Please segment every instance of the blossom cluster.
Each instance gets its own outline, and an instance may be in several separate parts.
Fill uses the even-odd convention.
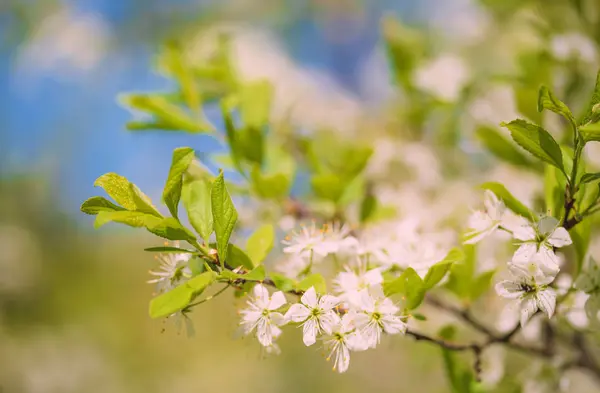
[[[520,322],[523,327],[539,309],[550,318],[554,313],[556,306],[556,291],[551,286],[560,270],[558,257],[555,250],[569,245],[573,242],[568,232],[559,222],[556,218],[548,216],[542,217],[536,220],[532,217],[533,223],[524,223],[508,211],[504,203],[492,191],[486,191],[484,201],[485,211],[475,211],[469,221],[470,231],[467,235],[466,243],[475,243],[501,229],[511,234],[518,246],[508,266],[510,278],[496,284],[496,291],[500,296],[510,299],[515,299],[520,312]]]
[[[270,295],[266,285],[256,284],[247,303],[248,307],[241,311],[242,318],[241,325],[245,334],[254,333],[260,343],[270,351],[278,352],[275,341],[280,335],[282,325],[295,324],[302,328],[304,345],[312,347],[319,339],[327,349],[335,371],[344,372],[349,368],[350,352],[375,348],[380,342],[382,334],[402,334],[407,330],[406,316],[399,314],[401,308],[383,294],[383,273],[398,259],[392,259],[382,240],[363,236],[354,237],[349,227],[332,224],[319,231],[314,224],[283,240],[284,252],[290,257],[282,266],[289,278],[298,279],[326,266],[325,259],[342,269],[332,279],[333,294],[319,294],[313,286],[301,294],[299,301],[288,304],[285,295],[279,290]]]

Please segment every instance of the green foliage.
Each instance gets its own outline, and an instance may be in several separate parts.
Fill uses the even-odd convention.
[[[559,145],[550,134],[546,130],[539,126],[520,119],[516,119],[508,123],[501,123],[502,126],[507,128],[511,131],[511,135],[514,141],[534,156],[545,162],[554,166],[564,172],[562,153]]]
[[[238,217],[237,212],[225,185],[223,173],[221,172],[217,178],[213,181],[211,192],[211,204],[214,226],[217,242],[217,250],[222,265],[226,259],[229,241],[231,235]]]
[[[253,266],[257,266],[261,264],[273,248],[275,235],[273,226],[269,224],[264,224],[255,231],[248,239],[246,245],[246,249],[249,257],[252,262]]]
[[[160,94],[129,94],[120,96],[119,100],[124,106],[153,115],[150,120],[141,122],[136,120],[132,123],[128,123],[127,128],[130,130],[137,130],[158,129],[170,131],[184,131],[192,133],[204,133],[213,131],[213,126],[203,119],[195,119],[187,112],[177,105],[172,103],[168,98]]]
[[[499,131],[494,128],[485,126],[481,126],[476,131],[476,135],[481,142],[493,155],[502,160],[519,167],[528,168],[532,168],[532,162],[523,154],[517,149],[515,145],[502,135]]]
[[[577,277],[582,268],[587,256],[591,240],[592,228],[592,222],[589,220],[580,223],[569,231],[573,241],[573,245],[575,249],[576,256],[575,263],[575,270],[574,277]]]
[[[121,207],[114,204],[108,200],[103,197],[97,196],[90,198],[83,202],[81,207],[81,211],[87,214],[95,215],[101,212],[105,212],[124,211],[125,209]]]
[[[145,213],[158,217],[163,217],[152,204],[150,198],[144,194],[132,183],[125,178],[115,173],[108,173],[101,176],[95,181],[94,186],[98,186],[103,188],[112,199],[129,211]]]
[[[600,180],[600,173],[586,173],[582,176],[581,181],[583,183],[588,183],[596,181],[596,180]]]
[[[507,208],[511,210],[515,213],[524,217],[530,220],[537,220],[537,215],[513,196],[502,184],[495,182],[488,182],[481,185],[481,188],[489,190],[493,192],[497,197],[503,201]]]
[[[191,231],[186,228],[175,218],[167,218],[157,219],[147,216],[144,221],[144,225],[151,233],[169,240],[184,240],[192,244],[196,243],[196,236]]]
[[[194,150],[188,147],[182,147],[174,150],[172,158],[172,162],[162,197],[164,202],[167,206],[173,217],[178,218],[178,207],[182,192],[183,178],[184,173],[186,172],[194,157],[195,157]]]
[[[185,182],[182,189],[182,200],[187,212],[188,218],[192,226],[205,242],[207,243],[213,230],[213,219],[211,203],[211,181],[205,178]]]
[[[297,282],[281,274],[276,273],[272,273],[271,272],[270,277],[274,284],[276,288],[282,291],[287,292],[291,291],[295,289],[297,285]]]
[[[445,276],[450,269],[453,263],[459,262],[464,259],[464,255],[461,249],[453,248],[442,261],[438,262],[430,268],[423,280],[423,287],[425,290],[429,290],[439,283]]]
[[[268,123],[269,119],[270,109],[273,97],[273,89],[270,83],[264,80],[248,83],[242,86],[239,94],[240,112],[242,121],[245,126],[251,128],[261,129]]]
[[[231,267],[235,268],[239,266],[242,266],[247,269],[250,270],[254,269],[255,265],[247,254],[242,250],[238,247],[230,243],[228,246],[227,257],[226,261]]]
[[[196,251],[192,250],[185,249],[177,247],[165,246],[161,247],[155,247],[145,248],[144,250],[149,252],[170,253],[196,253]]]
[[[546,213],[555,217],[561,217],[564,212],[564,192],[566,185],[566,179],[560,171],[554,167],[546,165],[544,179],[544,190],[546,206]]]
[[[582,136],[585,142],[595,141],[596,142],[600,142],[600,123],[592,123],[581,126],[579,129]]]
[[[345,190],[346,184],[339,177],[334,174],[316,174],[311,179],[311,185],[314,192],[317,197],[324,199],[329,200],[333,202],[338,202],[342,196]]]
[[[582,127],[580,130],[583,135],[584,133],[585,126],[592,123],[596,123],[600,121],[600,111],[597,110],[597,105],[600,104],[600,70],[597,75],[595,86],[594,90],[586,111],[580,123]],[[587,139],[590,140],[600,140],[600,130],[596,130],[599,139]]]
[[[297,284],[296,289],[302,291],[307,291],[310,287],[314,287],[316,292],[322,294],[326,293],[327,289],[326,286],[326,282],[324,278],[321,274],[314,274],[310,275],[306,277]]]
[[[415,30],[409,28],[394,18],[388,17],[383,20],[383,27],[382,31],[385,42],[389,60],[391,64],[391,68],[396,81],[398,83],[407,90],[412,89],[412,75],[416,66],[423,55],[424,43],[423,37]]]
[[[168,292],[166,292],[152,299],[150,303],[149,312],[151,318],[160,318],[169,316],[188,307],[195,297],[199,295],[209,286],[213,283],[217,276],[215,272],[209,271],[192,278]]]
[[[475,245],[463,245],[463,252],[464,258],[456,263],[453,264],[450,270],[449,278],[446,287],[448,289],[463,301],[468,302],[474,301],[484,294],[491,287],[491,281],[495,272],[494,270],[476,274],[476,262],[477,254]]]
[[[552,93],[546,86],[542,86],[539,91],[538,100],[538,111],[541,112],[545,109],[547,109],[560,115],[567,119],[575,130],[577,128],[576,121],[574,117],[569,108]]]
[[[423,281],[413,268],[408,268],[398,277],[392,281],[384,282],[384,292],[387,297],[396,294],[402,294],[405,301],[405,307],[412,310],[418,307],[422,302],[424,298],[426,290],[424,288]]]

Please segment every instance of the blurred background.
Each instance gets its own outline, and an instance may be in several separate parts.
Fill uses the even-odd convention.
[[[276,85],[278,102],[296,102],[296,128],[330,127],[355,136],[357,122],[365,130],[382,126],[378,118],[398,96],[382,42],[382,18],[394,17],[429,37],[429,51],[444,58],[421,73],[421,86],[432,86],[441,102],[453,102],[467,80],[484,79],[495,69],[497,82],[518,75],[526,88],[530,79],[543,80],[540,63],[525,62],[523,54],[543,52],[572,71],[553,79],[567,91],[572,88],[571,102],[582,103],[578,91],[591,88],[598,64],[597,14],[586,12],[586,1],[557,1],[546,7],[543,1],[409,0],[6,0],[0,1],[0,302],[0,391],[5,393],[136,392],[366,392],[448,392],[438,348],[398,339],[386,339],[377,350],[354,355],[349,372],[343,375],[332,373],[321,351],[306,350],[293,329],[281,339],[282,355],[266,357],[253,340],[236,339],[237,318],[230,294],[206,304],[203,312],[193,314],[197,335],[191,339],[171,324],[149,319],[146,306],[154,288],[145,283],[155,260],[141,249],[158,243],[151,234],[110,225],[94,232],[91,218],[79,212],[81,201],[97,193],[92,184],[99,175],[114,171],[127,177],[158,202],[174,148],[187,145],[206,153],[222,148],[215,140],[205,136],[163,132],[131,133],[124,128],[131,115],[116,102],[120,92],[162,90],[170,83],[151,68],[155,53],[165,40],[176,36],[198,43],[216,27],[236,32],[235,58],[241,73],[249,78],[268,77]],[[479,90],[489,101],[472,101],[469,107],[443,106],[444,113],[471,113],[470,124],[482,116],[494,124],[528,110],[521,105],[529,90],[514,96],[502,86]],[[470,138],[473,126],[463,126],[456,131],[453,154],[478,154],[478,147]],[[531,181],[506,171],[496,172],[497,177],[515,181],[514,193],[527,201]],[[395,132],[393,118],[385,124],[392,136]],[[433,183],[439,174],[423,173]],[[389,151],[383,143],[378,158]]]

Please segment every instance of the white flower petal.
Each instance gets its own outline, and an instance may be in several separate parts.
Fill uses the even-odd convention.
[[[317,307],[318,301],[316,291],[314,287],[310,287],[302,296],[301,298],[301,302],[307,306],[312,309]]]
[[[553,281],[553,280],[556,275],[560,270],[559,265],[559,259],[552,249],[542,245],[536,255],[535,260],[537,262],[540,269],[544,274],[547,278],[551,278],[549,282],[540,282],[543,281],[548,281],[546,280],[542,280],[538,283],[542,284],[546,284]]]
[[[517,239],[517,240],[526,241],[531,241],[536,239],[536,233],[535,229],[531,226],[529,225],[523,225],[525,226],[520,226],[513,228],[513,237]]]
[[[545,235],[551,234],[554,230],[558,228],[559,224],[559,222],[556,218],[549,216],[547,216],[540,219],[537,225],[538,226],[538,230],[540,234]]]
[[[274,310],[278,309],[282,306],[287,303],[287,302],[284,295],[282,291],[276,291],[272,296],[268,304],[268,307],[265,307],[270,310]]]
[[[546,289],[538,292],[536,296],[537,300],[537,305],[541,311],[545,313],[550,319],[554,313],[556,304],[556,294],[554,290],[550,288]]]
[[[272,312],[268,315],[273,325],[278,326],[279,326],[283,325],[287,323],[287,319],[284,316],[284,315],[278,312]]]
[[[407,326],[398,316],[388,315],[384,315],[380,320],[383,326],[384,333],[390,334],[405,333]]]
[[[325,295],[320,298],[320,299],[318,303],[318,307],[324,311],[328,311],[332,309],[337,306],[340,302],[340,299],[337,297],[329,295]]]
[[[253,293],[254,303],[260,308],[266,308],[269,303],[269,293],[266,287],[260,284],[256,284],[253,289]]]
[[[523,290],[520,282],[512,281],[505,280],[497,283],[495,289],[497,294],[502,297],[511,299],[515,299],[522,295],[524,291]]]
[[[340,317],[333,311],[329,311],[319,317],[319,323],[322,330],[328,334],[332,333],[335,327],[339,325],[341,321]]]
[[[528,296],[521,301],[520,307],[520,311],[521,315],[520,320],[521,327],[525,327],[528,320],[534,315],[538,308],[536,300],[533,296]]]
[[[573,243],[567,230],[563,227],[557,227],[548,238],[547,241],[549,243],[553,246],[558,248],[567,246]]]
[[[306,346],[312,346],[316,341],[316,337],[319,332],[319,328],[318,324],[315,320],[311,318],[306,321],[303,325],[303,341]]]
[[[516,264],[521,264],[531,262],[535,258],[537,251],[537,245],[534,243],[522,243],[513,256],[512,262]]]
[[[305,321],[311,314],[311,311],[307,307],[302,304],[292,304],[285,315],[286,320],[292,321],[297,323]]]

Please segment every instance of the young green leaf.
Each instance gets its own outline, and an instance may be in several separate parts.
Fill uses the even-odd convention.
[[[432,288],[442,280],[446,274],[450,269],[453,263],[458,262],[464,259],[464,255],[461,249],[457,248],[453,248],[446,256],[443,260],[438,262],[431,267],[423,280],[423,289],[427,290]]]
[[[276,273],[272,273],[271,272],[270,277],[274,284],[276,288],[284,292],[288,292],[293,290],[297,285],[297,283],[293,280],[281,274]]]
[[[344,183],[340,177],[334,174],[316,174],[311,179],[311,185],[315,195],[320,198],[336,202],[340,199],[344,192],[344,191],[348,184]]]
[[[139,190],[133,183],[129,182],[126,178],[115,173],[108,173],[101,176],[95,181],[94,186],[102,187],[107,193],[113,199],[127,210],[145,213],[159,217],[163,217],[152,204],[150,198]]]
[[[239,266],[242,266],[247,269],[252,270],[255,266],[249,256],[242,250],[236,246],[230,243],[228,246],[227,257],[226,261],[231,267],[235,268]]]
[[[506,206],[515,213],[524,217],[530,220],[537,220],[537,215],[513,196],[502,184],[495,182],[488,182],[481,185],[481,188],[489,190],[493,192],[497,197],[503,201]]]
[[[408,309],[416,309],[421,303],[423,301],[426,290],[423,285],[423,281],[413,268],[408,268],[397,278],[392,281],[384,282],[384,292],[387,297],[396,294],[402,294],[405,298],[405,304]]]
[[[514,165],[526,168],[532,168],[532,162],[523,154],[519,151],[515,145],[502,135],[499,131],[494,128],[485,126],[481,126],[476,131],[476,136],[486,148],[489,151],[495,156],[500,159]]]
[[[273,226],[269,224],[264,224],[255,231],[248,239],[246,245],[247,253],[255,267],[261,264],[267,256],[273,247],[275,234]]]
[[[170,291],[162,294],[154,298],[150,301],[149,313],[151,318],[159,318],[166,317],[187,307],[192,301],[196,297],[214,281],[216,277],[215,272],[209,271],[194,277]]]
[[[569,108],[550,91],[546,86],[542,86],[539,91],[538,98],[538,111],[541,112],[545,109],[547,109],[560,115],[567,119],[575,129],[577,128],[576,121],[571,112]]]
[[[591,240],[592,224],[592,220],[584,220],[575,227],[570,230],[570,234],[573,240],[573,244],[575,249],[576,255],[575,278],[581,270],[584,262],[587,256]]]
[[[272,85],[266,80],[251,82],[246,84],[241,88],[239,100],[241,118],[244,125],[253,128],[260,129],[268,123],[273,93]]]
[[[483,273],[473,279],[471,284],[469,297],[472,302],[476,300],[489,290],[492,284],[492,280],[496,272],[495,270],[491,270]]]
[[[579,128],[581,135],[585,142],[596,141],[596,142],[600,142],[600,122],[596,123],[592,123],[584,125]]]
[[[265,269],[263,265],[260,265],[242,277],[247,280],[258,281],[262,281],[265,279],[266,275]]]
[[[323,294],[327,291],[326,287],[326,283],[324,277],[320,274],[317,273],[310,275],[305,278],[298,283],[296,289],[302,291],[307,291],[310,287],[314,287],[316,292]]]
[[[229,240],[232,233],[238,217],[237,212],[225,185],[223,173],[222,171],[214,181],[211,190],[211,205],[215,232],[217,243],[217,250],[222,265],[226,261]]]
[[[234,124],[233,119],[229,110],[222,105],[221,110],[225,125],[225,131],[226,138],[230,148],[230,155],[233,163],[238,172],[245,177],[247,176],[242,164],[243,154],[243,148],[238,136],[238,133]]]
[[[500,124],[509,129],[512,137],[516,143],[536,157],[558,168],[564,172],[562,154],[560,147],[548,131],[539,126],[520,119],[509,122]]]
[[[160,221],[160,218],[155,217],[142,212],[127,211],[123,210],[124,211],[102,211],[97,214],[93,227],[97,229],[110,222],[115,222],[127,225],[133,227],[145,227],[147,221],[152,219]]]
[[[592,123],[597,123],[600,119],[600,113],[597,111],[595,109],[600,102],[600,70],[597,75],[595,87],[591,98],[584,116],[580,123],[583,126]],[[599,136],[600,138],[600,128],[599,131]],[[599,141],[600,139],[594,139]]]
[[[207,243],[213,231],[213,217],[211,207],[211,185],[209,179],[198,179],[184,183],[182,190],[182,200],[187,212],[188,218],[192,226],[205,242]]]
[[[260,197],[264,199],[270,199],[279,200],[288,195],[291,184],[291,178],[282,173],[277,173],[270,175],[261,173],[261,172],[257,164],[253,168],[251,173],[252,187],[255,193]]]
[[[81,206],[81,211],[86,214],[95,215],[101,212],[125,211],[125,209],[121,207],[114,204],[108,200],[103,197],[97,196],[87,199]]]
[[[156,235],[171,240],[183,240],[192,244],[196,243],[196,236],[186,228],[175,218],[169,218],[157,219],[153,218],[150,220],[146,216],[145,223],[147,230]]]
[[[588,183],[593,182],[597,180],[600,180],[600,172],[596,173],[587,173],[582,176],[581,181],[583,183]]]
[[[170,253],[196,253],[196,251],[192,250],[184,249],[176,247],[164,246],[162,247],[154,247],[146,248],[143,250],[149,252]]]
[[[183,181],[183,176],[194,158],[194,150],[188,147],[182,147],[174,150],[172,158],[172,162],[162,197],[173,217],[178,218],[178,207],[181,196]]]

